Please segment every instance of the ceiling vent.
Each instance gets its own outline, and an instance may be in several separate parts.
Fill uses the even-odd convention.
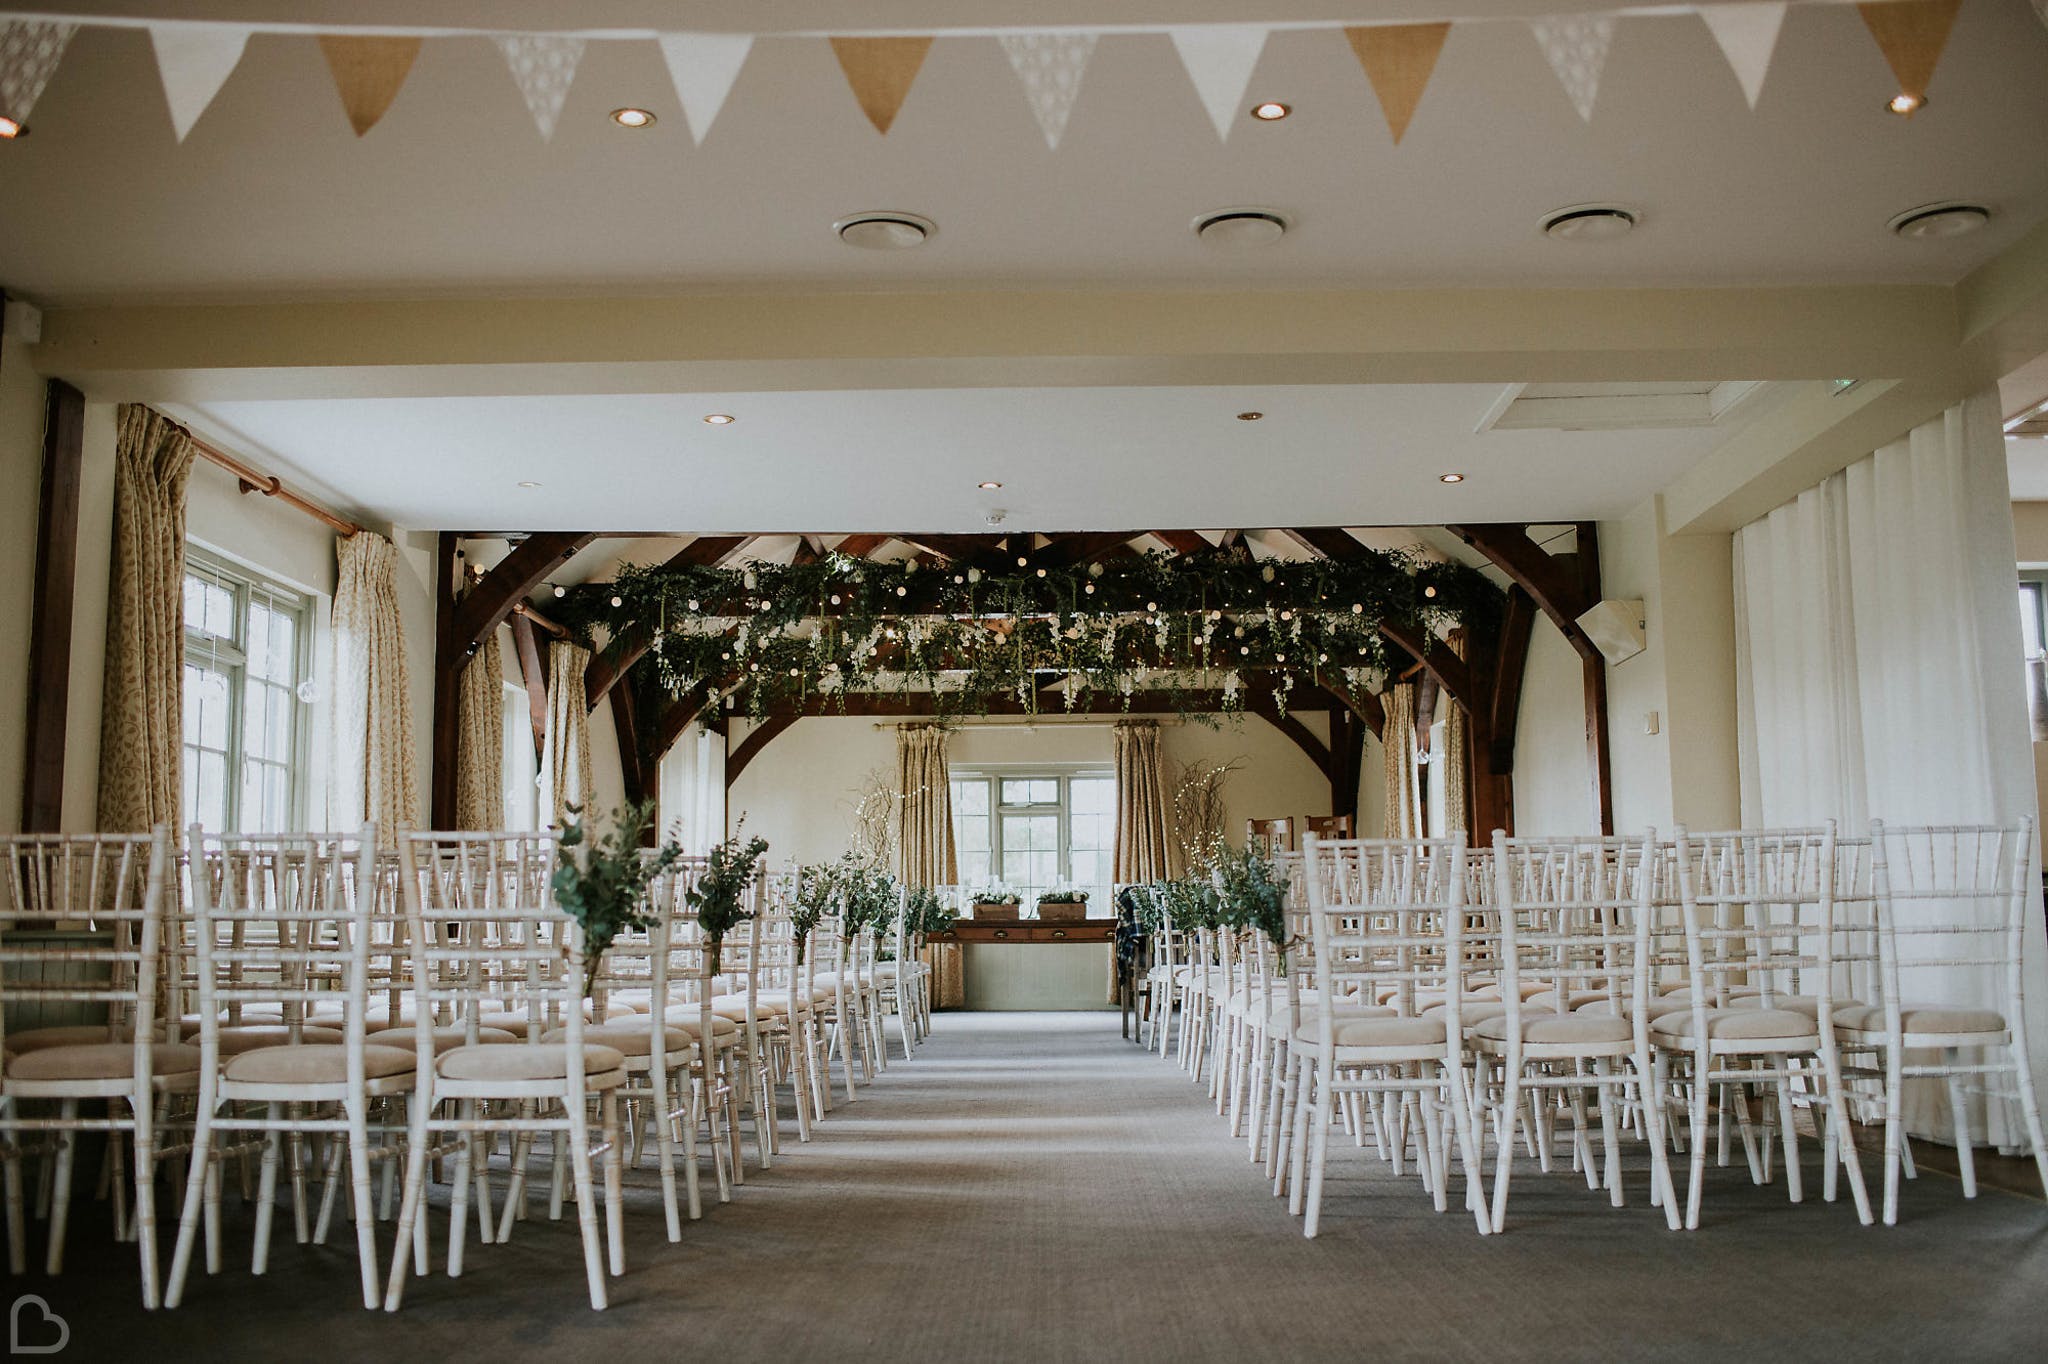
[[[1206,244],[1229,247],[1245,247],[1266,245],[1279,240],[1288,230],[1287,219],[1276,211],[1260,208],[1234,208],[1216,211],[1198,218],[1192,226],[1196,236]]]
[[[1638,216],[1634,210],[1611,204],[1582,204],[1560,209],[1544,216],[1540,224],[1543,233],[1553,239],[1587,241],[1609,239],[1626,234],[1637,224]]]
[[[834,232],[848,245],[871,250],[905,250],[920,246],[937,233],[935,222],[918,215],[895,211],[871,211],[842,218],[833,224]]]
[[[1479,422],[1475,431],[1506,430],[1636,430],[1696,428],[1714,425],[1764,385],[1759,381],[1687,381],[1679,382],[1509,384]]]
[[[1986,225],[1991,215],[1989,208],[1979,204],[1956,202],[1946,202],[1920,206],[1906,211],[1891,219],[1888,225],[1893,233],[1907,239],[1926,240],[1953,237],[1973,232]]]

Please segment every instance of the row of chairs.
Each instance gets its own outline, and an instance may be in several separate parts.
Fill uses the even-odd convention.
[[[1915,1175],[1906,1130],[1941,1126],[1956,1144],[1965,1196],[1976,1195],[1973,1149],[1979,1141],[2031,1151],[2046,1193],[2048,1167],[2023,1018],[2024,917],[2034,849],[2032,825],[1892,828],[1874,821],[1867,838],[1838,838],[1834,827],[1622,838],[1495,839],[1491,848],[1469,849],[1463,839],[1321,841],[1280,859],[1291,885],[1285,957],[1264,935],[1165,930],[1150,978],[1155,1001],[1140,1037],[1208,1083],[1215,1104],[1314,1236],[1334,1126],[1373,1146],[1396,1173],[1412,1165],[1440,1211],[1457,1172],[1480,1232],[1503,1229],[1517,1144],[1547,1172],[1563,1140],[1573,1169],[1620,1207],[1624,1136],[1648,1152],[1650,1198],[1673,1228],[1699,1226],[1709,1146],[1726,1166],[1736,1140],[1755,1183],[1781,1178],[1793,1203],[1804,1197],[1798,1139],[1809,1124],[1822,1143],[1824,1199],[1846,1178],[1861,1220],[1873,1221],[1855,1138],[1859,1129],[1883,1128],[1883,1222],[1896,1222],[1901,1179]],[[1673,1163],[1683,1156],[1687,1175],[1681,1203]],[[1491,1137],[1490,1196],[1481,1181]]]
[[[929,1027],[929,992],[898,915],[895,961],[880,965],[875,937],[843,934],[832,917],[800,939],[777,876],[750,890],[749,916],[721,945],[710,942],[688,901],[705,859],[687,859],[657,880],[651,916],[594,954],[549,890],[558,845],[552,834],[454,833],[222,836],[193,829],[182,859],[167,834],[0,839],[6,882],[0,920],[0,1144],[12,1271],[26,1269],[25,1165],[40,1156],[38,1208],[49,1229],[48,1272],[61,1270],[80,1135],[109,1134],[102,1173],[119,1235],[137,1241],[145,1306],[158,1305],[157,1173],[168,1165],[184,1196],[164,1301],[177,1306],[202,1235],[206,1271],[219,1272],[222,1180],[232,1171],[256,1200],[252,1271],[264,1272],[282,1177],[299,1242],[324,1241],[337,1206],[354,1222],[364,1305],[398,1308],[408,1274],[429,1271],[425,1190],[437,1171],[449,1174],[448,1273],[462,1273],[471,1215],[480,1243],[506,1240],[529,1211],[529,1165],[544,1139],[550,1218],[573,1198],[593,1308],[606,1305],[606,1276],[624,1273],[622,1169],[653,1150],[670,1241],[701,1213],[700,1162],[708,1154],[722,1202],[746,1179],[745,1127],[752,1123],[754,1164],[766,1169],[779,1149],[778,1096],[787,1089],[801,1140],[834,1104],[831,1064],[841,1065],[846,1097],[887,1063],[884,1010],[895,1011],[906,1055]],[[389,1275],[381,1275],[374,1226],[396,1217]]]

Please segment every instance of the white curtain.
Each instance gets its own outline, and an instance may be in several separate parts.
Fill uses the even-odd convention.
[[[687,853],[702,854],[726,835],[726,737],[692,724],[661,759],[658,776],[659,816],[664,838],[675,838]]]
[[[328,821],[336,828],[351,828],[369,819],[388,829],[420,818],[403,629],[396,589],[397,550],[388,539],[364,530],[336,540],[338,569],[333,611],[333,760],[329,769]]]
[[[1846,834],[1861,834],[1873,815],[1895,824],[2005,822],[2036,813],[2018,614],[2009,490],[1996,393],[1975,396],[1738,532],[1735,538],[1739,758],[1744,822],[1752,826],[1810,824],[1833,817]],[[2030,1030],[2037,1069],[2048,1054],[2048,974],[2038,879],[2030,889],[2026,993],[2035,1001]],[[1989,995],[1981,968],[1931,968],[1908,972],[1909,993],[1939,992],[1961,1003]],[[1941,1139],[1948,1119],[1939,1095],[1909,1096],[1908,1120],[1916,1132]],[[2005,1144],[2004,1113],[1992,1112],[1989,1138]]]
[[[549,645],[547,698],[548,712],[541,765],[543,787],[542,812],[556,828],[565,825],[570,806],[585,807],[593,794],[589,712],[585,675],[592,654],[587,648],[557,640]]]

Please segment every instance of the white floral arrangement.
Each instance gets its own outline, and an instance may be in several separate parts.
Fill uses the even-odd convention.
[[[1065,881],[1059,881],[1042,891],[1037,897],[1038,903],[1086,903],[1089,897],[1089,891],[1076,883]]]
[[[1014,903],[1021,900],[1022,894],[1019,889],[998,879],[990,879],[975,884],[970,890],[968,898],[971,904],[995,904]]]

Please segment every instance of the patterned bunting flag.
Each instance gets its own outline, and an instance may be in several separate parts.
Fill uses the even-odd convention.
[[[502,34],[494,36],[544,141],[551,139],[586,44],[585,38],[550,34]]]
[[[78,26],[72,23],[25,20],[0,20],[0,115],[26,126],[34,105],[60,62],[63,52]]]
[[[1084,74],[1099,39],[1096,34],[1000,34],[998,41],[1023,85],[1027,101],[1050,147],[1056,150],[1079,94]]]
[[[1591,121],[1603,67],[1612,41],[1616,21],[1612,17],[1583,15],[1530,20],[1532,32],[1582,120]]]

